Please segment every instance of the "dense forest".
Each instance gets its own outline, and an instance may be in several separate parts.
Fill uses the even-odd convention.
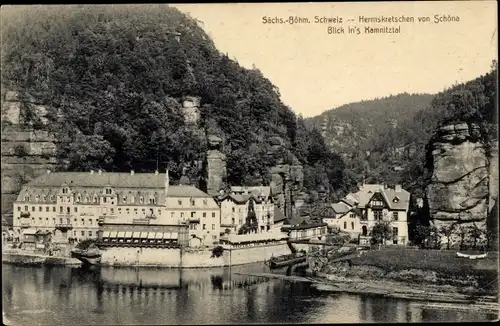
[[[401,184],[416,197],[422,197],[427,183],[428,146],[439,127],[454,122],[478,123],[481,128],[482,141],[487,145],[496,133],[496,83],[497,71],[496,62],[493,62],[490,72],[467,83],[456,85],[435,95],[423,94],[401,94],[384,98],[348,104],[326,112],[307,121],[308,128],[322,128],[327,143],[332,150],[342,153],[346,166],[346,173],[351,179],[366,183],[384,182],[390,184]]]
[[[205,132],[216,133],[224,140],[223,150],[228,158],[228,183],[235,185],[266,184],[270,181],[269,167],[276,164],[276,158],[268,155],[271,138],[282,137],[292,159],[304,165],[306,190],[315,190],[320,183],[332,193],[342,193],[353,184],[344,172],[344,164],[340,156],[330,150],[317,130],[310,132],[306,129],[304,120],[281,102],[279,91],[258,69],[246,69],[216,49],[211,39],[199,26],[197,21],[166,5],[109,5],[91,6],[77,5],[73,6],[38,6],[2,8],[2,95],[7,90],[17,90],[22,94],[24,119],[27,128],[48,128],[57,134],[59,139],[57,154],[61,162],[61,169],[84,171],[100,168],[106,171],[152,171],[157,167],[171,169],[173,178],[179,179],[186,165],[192,181],[199,177],[199,164],[206,150]],[[200,97],[201,118],[195,126],[185,122],[180,101],[185,96]],[[48,124],[42,125],[27,103],[30,97],[49,106]]]

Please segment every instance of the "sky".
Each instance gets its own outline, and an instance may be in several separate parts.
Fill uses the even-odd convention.
[[[200,25],[214,41],[217,48],[244,67],[251,68],[255,65],[280,91],[282,101],[304,117],[310,117],[344,104],[402,93],[436,93],[455,84],[473,79],[489,71],[492,61],[497,58],[497,1],[427,1],[423,2],[331,3],[183,4],[173,5],[180,10],[201,21]],[[359,21],[360,17],[381,17],[379,16],[413,17],[413,22],[364,23]],[[263,23],[263,17],[282,18],[286,22],[289,16],[307,19],[310,23],[284,24]],[[366,34],[364,29],[385,27],[400,27],[400,34]],[[343,23],[315,23],[315,17],[341,18]],[[451,21],[435,22],[435,15],[458,17]],[[328,34],[328,27],[344,28],[344,34]],[[347,32],[349,28],[360,28],[361,34]],[[431,22],[419,22],[418,17],[429,17]]]

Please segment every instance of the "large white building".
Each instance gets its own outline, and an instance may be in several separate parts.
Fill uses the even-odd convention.
[[[178,240],[178,228],[174,227],[181,225],[189,230],[189,238],[198,238],[201,245],[211,245],[219,242],[220,232],[220,208],[212,197],[195,187],[182,185],[176,186],[170,185],[168,173],[138,173],[78,172],[49,172],[33,180],[24,186],[14,204],[14,213],[13,220],[14,236],[22,240],[24,234],[32,234],[38,231],[50,231],[54,242],[66,242],[71,239],[81,240],[88,238],[97,238],[99,229],[101,240],[124,242],[132,242],[146,238],[154,239],[160,242],[164,240]]]

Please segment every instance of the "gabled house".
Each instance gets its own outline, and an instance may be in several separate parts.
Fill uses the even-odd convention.
[[[408,241],[408,231],[407,216],[409,208],[410,194],[399,185],[392,187],[386,185],[372,184],[364,184],[357,193],[347,195],[344,201],[346,203],[352,203],[352,210],[359,209],[360,217],[361,236],[369,236],[372,229],[378,222],[384,220],[389,222],[393,232],[392,244],[406,245]]]
[[[270,187],[261,186],[257,187],[239,187],[233,186],[228,194],[223,195],[218,198],[221,210],[221,233],[228,229],[232,233],[237,233],[244,224],[250,223],[256,226],[256,231],[260,233],[270,231],[274,225],[275,208]],[[249,215],[254,215],[253,220],[248,222]],[[255,214],[249,214],[249,211],[253,211]]]

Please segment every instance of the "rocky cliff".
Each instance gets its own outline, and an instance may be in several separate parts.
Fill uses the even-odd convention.
[[[2,98],[1,165],[1,196],[2,214],[9,222],[9,217],[12,212],[12,203],[16,198],[23,184],[44,173],[48,170],[54,169],[57,162],[55,157],[56,147],[56,139],[52,134],[45,130],[36,130],[32,124],[32,120],[37,120],[42,124],[47,123],[43,116],[46,112],[46,108],[34,99],[21,99],[19,92],[7,91]],[[28,122],[28,116],[27,111],[32,110],[37,119],[31,117]]]
[[[484,239],[486,235],[486,221],[488,213],[498,195],[498,162],[497,146],[485,143],[481,140],[479,126],[475,124],[458,123],[445,125],[439,128],[429,147],[429,171],[432,175],[426,191],[431,220],[437,228],[444,235],[441,244],[448,243],[447,234],[449,231],[451,246],[456,246],[463,240],[471,240],[472,234],[478,230],[480,235],[479,239]]]

